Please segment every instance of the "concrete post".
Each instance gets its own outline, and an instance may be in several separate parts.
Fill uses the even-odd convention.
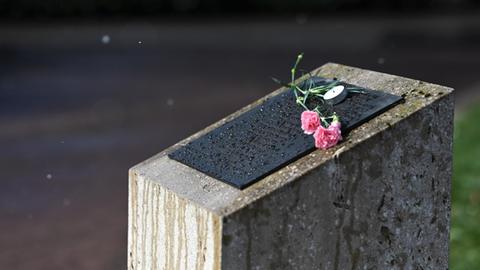
[[[130,270],[173,269],[448,269],[448,255],[450,208],[450,188],[452,161],[452,139],[454,102],[451,88],[386,74],[329,63],[313,72],[321,77],[338,79],[351,84],[404,96],[406,101],[350,132],[345,141],[332,149],[314,151],[243,190],[232,187],[168,158],[167,154],[178,147],[233,118],[257,104],[252,104],[136,166],[129,173],[129,203],[128,266]]]

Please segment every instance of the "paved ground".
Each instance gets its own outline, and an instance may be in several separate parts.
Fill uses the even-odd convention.
[[[313,18],[300,16],[293,18],[205,21],[102,23],[0,24],[0,226],[0,269],[126,269],[127,173],[128,168],[214,121],[277,88],[268,77],[275,76],[286,79],[290,65],[299,51],[306,52],[305,69],[310,69],[329,61],[337,62],[401,75],[455,87],[460,110],[479,97],[480,82],[478,67],[480,63],[480,20],[473,16],[451,17],[399,17],[374,19],[369,17]]]

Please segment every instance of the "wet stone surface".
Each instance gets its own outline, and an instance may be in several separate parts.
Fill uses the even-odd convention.
[[[313,136],[304,134],[300,126],[300,115],[304,108],[295,103],[295,98],[292,91],[286,90],[268,99],[261,104],[199,138],[194,140],[170,153],[169,157],[228,184],[241,189],[251,185],[265,176],[309,153],[315,149]],[[403,99],[401,97],[383,92],[363,88],[340,82],[349,90],[361,91],[362,93],[349,91],[347,98],[342,102],[333,106],[324,104],[323,109],[325,116],[335,112],[341,117],[342,125],[342,132],[346,133],[391,107]],[[329,84],[332,80],[316,77],[309,81],[316,85]],[[309,108],[315,108],[314,104],[310,104]]]

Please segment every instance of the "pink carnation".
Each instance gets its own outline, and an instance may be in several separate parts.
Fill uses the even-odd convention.
[[[305,134],[313,134],[317,129],[320,125],[320,119],[318,113],[317,113],[313,111],[307,111],[309,110],[302,112],[301,117],[301,127],[304,131]]]
[[[324,128],[324,127],[320,125],[315,132],[313,136],[315,140],[315,146],[318,148],[322,149],[326,149],[336,145],[342,138],[341,133],[341,129],[340,131],[341,126],[340,122],[336,121],[334,121],[328,128]]]

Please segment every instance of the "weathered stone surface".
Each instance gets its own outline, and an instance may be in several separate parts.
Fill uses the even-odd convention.
[[[322,77],[333,78],[368,88],[386,90],[405,97],[405,102],[352,131],[343,143],[327,151],[317,150],[270,175],[244,190],[236,189],[166,157],[167,153],[249,109],[254,103],[131,169],[130,174],[129,218],[129,269],[401,269],[448,269],[448,249],[453,112],[453,96],[450,88],[395,76],[334,64],[326,64],[313,73]]]

